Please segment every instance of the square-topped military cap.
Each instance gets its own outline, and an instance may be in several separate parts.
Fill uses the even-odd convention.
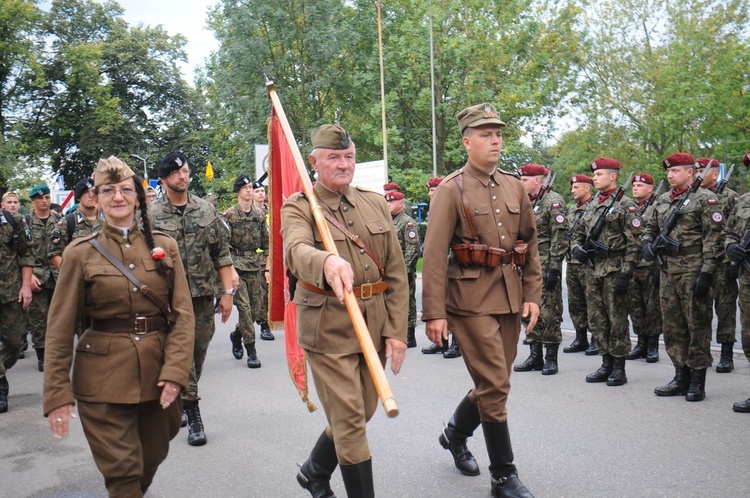
[[[462,135],[466,128],[474,128],[485,125],[493,124],[502,127],[506,125],[498,116],[496,109],[490,103],[484,103],[465,108],[456,115],[457,119]]]

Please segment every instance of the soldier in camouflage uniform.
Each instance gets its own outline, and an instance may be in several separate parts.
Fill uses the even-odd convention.
[[[644,258],[653,262],[659,254],[664,260],[660,278],[660,297],[665,345],[676,370],[675,378],[664,386],[656,387],[655,394],[659,396],[687,395],[687,401],[702,401],[705,397],[705,375],[713,360],[710,351],[711,325],[711,286],[716,269],[720,262],[724,216],[719,199],[711,192],[699,187],[695,193],[688,194],[698,164],[690,154],[676,153],[665,158],[662,163],[667,172],[667,179],[673,189],[659,197],[654,206],[655,214],[648,220],[643,236],[642,247]],[[666,248],[655,254],[652,242],[658,237],[670,214],[678,206],[684,206],[669,236],[680,244],[675,256]]]
[[[394,190],[386,193],[385,197],[390,211],[406,266],[408,279],[409,293],[409,304],[407,338],[407,348],[417,347],[415,335],[416,321],[416,269],[418,260],[420,256],[420,239],[416,222],[404,212],[404,194],[399,191]]]
[[[1,208],[12,213],[18,213],[21,205],[19,196],[16,192],[8,191],[2,195],[2,200],[0,203]],[[23,322],[18,331],[22,338],[22,346],[18,358],[21,359],[25,358],[25,352],[28,348],[28,341],[27,339],[29,327],[28,318],[28,314],[24,312],[23,315]]]
[[[573,257],[588,266],[586,278],[588,301],[588,315],[589,325],[596,339],[602,358],[601,368],[586,376],[586,382],[595,383],[606,382],[608,386],[618,386],[626,384],[625,357],[630,351],[629,324],[627,319],[629,299],[628,289],[636,264],[642,221],[635,202],[626,197],[616,200],[617,183],[621,166],[618,160],[608,158],[597,158],[591,164],[594,186],[600,192],[584,213],[582,221],[573,237]],[[604,214],[605,223],[599,235],[592,232],[599,219]],[[589,244],[596,241],[607,248],[595,248]]]
[[[567,254],[566,282],[568,294],[568,310],[576,332],[576,337],[570,345],[564,348],[562,352],[569,353],[584,352],[588,355],[598,354],[593,336],[590,343],[587,334],[589,329],[587,311],[586,278],[586,267],[571,256],[570,251],[573,234],[582,221],[582,217],[592,199],[592,191],[593,181],[588,175],[578,174],[570,178],[571,193],[575,202],[568,209],[568,220],[570,227],[568,232],[569,250]]]
[[[649,262],[643,259],[639,249],[637,263],[630,286],[630,315],[634,331],[637,336],[637,344],[625,358],[629,360],[645,358],[649,364],[659,361],[659,338],[662,328],[662,320],[659,299],[659,279],[660,271],[654,262]],[[644,173],[639,173],[634,176],[632,192],[634,199],[644,221],[651,217],[654,211],[654,206],[648,204],[654,189],[654,180],[652,176]]]
[[[522,363],[514,366],[514,371],[521,372],[542,370],[542,375],[555,375],[558,371],[558,355],[559,345],[562,339],[561,326],[563,309],[562,292],[562,264],[569,247],[567,236],[568,224],[564,200],[560,194],[549,189],[541,198],[539,194],[543,183],[550,170],[541,165],[532,163],[519,168],[521,179],[532,203],[537,227],[538,247],[542,267],[543,285],[540,317],[536,326],[527,336],[530,348],[530,356]],[[547,348],[546,355],[542,356],[542,344]]]
[[[7,372],[17,361],[21,352],[22,336],[26,330],[24,326],[25,314],[24,310],[28,307],[32,300],[31,282],[34,263],[34,258],[30,245],[30,240],[24,226],[23,218],[16,213],[3,209],[0,213],[0,274],[3,284],[0,288],[0,414],[8,411],[9,384],[7,378]]]
[[[232,279],[235,273],[229,249],[229,236],[227,227],[209,202],[189,194],[190,172],[187,160],[181,152],[173,151],[164,158],[158,169],[158,175],[164,188],[165,196],[149,206],[149,215],[154,229],[162,231],[177,241],[191,292],[195,318],[195,336],[193,364],[187,386],[182,393],[183,406],[188,419],[189,432],[188,444],[199,447],[207,442],[199,406],[198,384],[209,344],[215,332],[213,303],[214,299],[213,275],[218,271],[222,283],[223,293],[219,303],[222,322],[226,322],[231,312],[236,287]]]
[[[715,274],[712,290],[712,299],[717,320],[716,341],[721,344],[721,352],[720,359],[716,367],[716,373],[729,373],[734,369],[733,356],[733,347],[736,340],[736,321],[738,290],[735,278],[729,278],[730,261],[722,254],[719,260]],[[697,163],[705,170],[704,180],[701,187],[714,193],[721,204],[725,220],[727,220],[733,210],[738,196],[736,192],[726,187],[720,192],[718,181],[720,170],[720,164],[718,160],[711,158],[700,158]]]
[[[265,273],[260,275],[260,283],[254,291],[258,292],[258,297],[251,300],[251,304],[253,308],[253,314],[256,319],[256,323],[261,327],[261,332],[260,336],[262,340],[271,341],[276,339],[270,329],[268,322],[268,286],[270,282],[270,270],[265,270]],[[269,223],[268,214],[268,207],[265,189],[261,182],[253,182],[253,206],[261,212],[267,228]],[[265,269],[268,250],[267,249],[262,253],[258,253],[258,262],[259,266]]]
[[[750,271],[747,271],[750,267],[747,263],[748,257],[747,243],[750,239],[750,193],[746,193],[737,199],[731,213],[724,232],[725,238],[726,256],[731,261],[732,269],[731,279],[738,273],[740,318],[742,331],[742,345],[746,358],[750,361]],[[740,401],[733,404],[734,412],[750,413],[750,397],[744,401]],[[746,167],[750,167],[750,151],[743,156],[743,163]]]
[[[239,322],[237,328],[230,335],[235,358],[241,359],[243,355],[242,346],[243,340],[247,354],[247,368],[261,368],[261,363],[257,357],[254,320],[265,321],[265,317],[257,315],[257,311],[262,305],[261,289],[266,285],[264,276],[269,240],[264,213],[253,204],[253,181],[244,173],[235,180],[233,188],[238,198],[238,203],[227,210],[224,214],[226,222],[229,226],[231,235],[230,242],[230,250],[240,281],[234,301],[239,311]]]

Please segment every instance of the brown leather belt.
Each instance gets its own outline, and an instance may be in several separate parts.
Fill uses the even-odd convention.
[[[168,325],[167,319],[162,316],[156,316],[152,317],[137,317],[130,319],[92,319],[91,329],[104,332],[134,333],[140,335],[155,331],[160,331],[166,329]]]
[[[376,282],[378,283],[364,284],[361,286],[352,288],[355,296],[363,300],[368,300],[374,295],[384,292],[388,287],[387,282]],[[304,281],[298,280],[297,284],[306,289],[316,293],[328,296],[335,296],[334,291],[327,291]]]

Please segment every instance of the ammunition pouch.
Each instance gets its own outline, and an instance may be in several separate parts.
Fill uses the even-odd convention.
[[[526,263],[526,256],[528,249],[528,244],[522,241],[517,241],[516,245],[512,251],[507,251],[501,248],[493,247],[482,244],[475,243],[471,244],[456,244],[451,246],[451,249],[457,262],[463,267],[476,266],[480,266],[491,269],[501,265],[513,264],[517,266],[524,266]]]

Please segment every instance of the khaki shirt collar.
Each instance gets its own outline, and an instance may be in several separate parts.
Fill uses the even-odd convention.
[[[338,210],[343,199],[345,199],[348,204],[356,208],[356,203],[353,198],[354,196],[350,195],[352,192],[352,188],[350,185],[343,196],[327,188],[319,182],[316,182],[313,190],[320,202],[324,203],[327,206],[333,211]]]
[[[103,225],[102,232],[104,235],[114,240],[118,243],[121,244],[125,242],[125,238],[121,229],[113,226],[105,221]],[[140,230],[138,225],[135,220],[128,231],[128,242],[134,242],[140,235]]]
[[[495,184],[499,184],[496,178],[497,173],[497,169],[495,167],[489,175],[484,171],[475,166],[471,161],[467,161],[467,162],[464,168],[464,171],[470,174],[478,180],[483,186],[487,187],[491,179]]]

